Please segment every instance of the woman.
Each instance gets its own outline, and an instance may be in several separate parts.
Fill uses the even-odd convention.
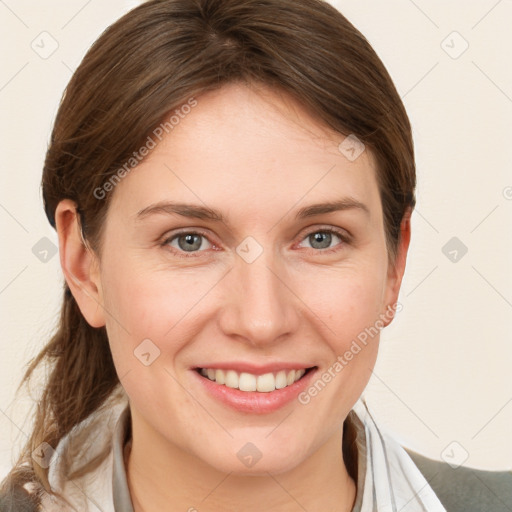
[[[58,231],[61,263],[65,279],[62,313],[57,332],[26,372],[25,381],[37,366],[48,363],[52,369],[38,405],[33,432],[19,461],[4,483],[4,502],[14,510],[89,510],[93,511],[370,510],[446,510],[407,453],[376,426],[361,396],[376,360],[380,330],[394,319],[410,236],[410,216],[415,204],[415,169],[411,129],[402,102],[384,66],[362,35],[334,8],[319,0],[153,0],[139,6],[110,27],[91,48],[69,83],[57,115],[43,173],[43,196],[48,220]]]

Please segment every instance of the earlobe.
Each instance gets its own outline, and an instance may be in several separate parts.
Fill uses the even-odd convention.
[[[389,265],[388,273],[387,290],[385,304],[387,308],[386,313],[386,319],[385,326],[390,324],[394,317],[394,313],[390,316],[389,311],[397,309],[396,305],[397,303],[403,277],[405,271],[407,255],[411,236],[411,221],[412,209],[409,208],[404,215],[401,223],[400,234],[400,240],[397,249],[396,257],[394,263]]]
[[[83,239],[76,204],[69,199],[64,199],[58,205],[55,213],[56,225],[59,241],[60,262],[67,283],[86,321],[93,327],[101,327],[105,325],[105,319],[99,272],[99,263],[96,255]]]

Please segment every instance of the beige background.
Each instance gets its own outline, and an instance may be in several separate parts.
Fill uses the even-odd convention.
[[[512,469],[512,382],[512,338],[510,324],[512,317],[512,72],[511,0],[393,1],[337,0],[334,4],[363,32],[389,69],[408,110],[414,129],[418,171],[418,206],[413,218],[413,239],[401,296],[403,307],[396,322],[383,332],[380,357],[365,395],[377,418],[400,442],[431,457],[487,469]],[[61,274],[57,256],[48,253],[44,262],[45,237],[57,245],[57,238],[43,214],[39,183],[46,145],[61,93],[86,50],[104,28],[137,2],[76,0],[48,0],[43,3],[25,0],[0,1],[0,34],[3,60],[0,72],[1,142],[0,230],[2,241],[0,273],[0,304],[2,332],[0,368],[0,478],[11,468],[12,456],[29,430],[29,402],[23,398],[13,403],[15,389],[27,363],[45,343],[58,316]],[[469,249],[462,257],[461,242]],[[455,236],[454,246],[443,247]],[[52,56],[44,55],[58,45]]]

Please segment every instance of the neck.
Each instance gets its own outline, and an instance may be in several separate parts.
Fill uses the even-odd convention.
[[[352,510],[356,494],[356,483],[347,470],[343,456],[343,429],[341,427],[318,451],[291,470],[283,473],[251,476],[220,472],[192,454],[166,442],[165,447],[152,439],[150,443],[139,442],[136,431],[125,447],[125,462],[128,484],[135,512],[161,512],[169,510],[181,510],[189,512],[217,512],[221,510],[227,512],[242,510],[252,512],[268,509],[274,512],[288,512],[292,510],[328,510],[338,512],[348,512]],[[345,450],[345,456],[358,456]]]

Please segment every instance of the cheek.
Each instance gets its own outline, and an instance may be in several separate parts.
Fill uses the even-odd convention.
[[[331,411],[333,418],[342,418],[361,394],[369,381],[377,358],[380,330],[376,326],[382,307],[382,291],[385,279],[383,270],[374,265],[363,268],[356,266],[337,270],[303,277],[301,284],[301,297],[307,297],[307,305],[311,312],[311,322],[314,322],[316,333],[322,333],[323,342],[328,350],[322,363],[323,369],[304,397],[305,401],[314,400],[318,407]]]
[[[306,275],[301,276],[299,297],[304,297],[305,304],[318,319],[324,324],[327,339],[331,341],[332,348],[338,353],[345,350],[346,345],[361,332],[375,324],[382,309],[384,278],[383,273],[372,269],[362,270],[358,268],[347,268],[339,270],[332,270]]]
[[[165,268],[154,268],[149,270],[138,262],[126,260],[115,265],[105,266],[102,278],[104,304],[107,311],[106,324],[114,360],[132,363],[133,352],[144,340],[149,339],[163,352],[172,357],[186,342],[186,338],[192,335],[191,329],[200,329],[201,300],[215,285],[219,279],[216,274],[206,273],[199,276],[186,271],[178,271]]]
[[[119,266],[109,274],[107,292],[104,296],[106,309],[111,313],[107,316],[106,327],[111,351],[118,376],[124,388],[132,400],[142,409],[149,403],[152,410],[163,410],[170,405],[165,403],[165,394],[154,392],[165,388],[173,397],[173,402],[176,407],[185,406],[183,402],[187,399],[179,393],[179,388],[172,377],[173,371],[172,361],[187,342],[183,329],[187,324],[191,308],[198,299],[191,296],[187,298],[187,287],[183,285],[183,279],[171,279],[159,273],[147,273],[124,269]]]

